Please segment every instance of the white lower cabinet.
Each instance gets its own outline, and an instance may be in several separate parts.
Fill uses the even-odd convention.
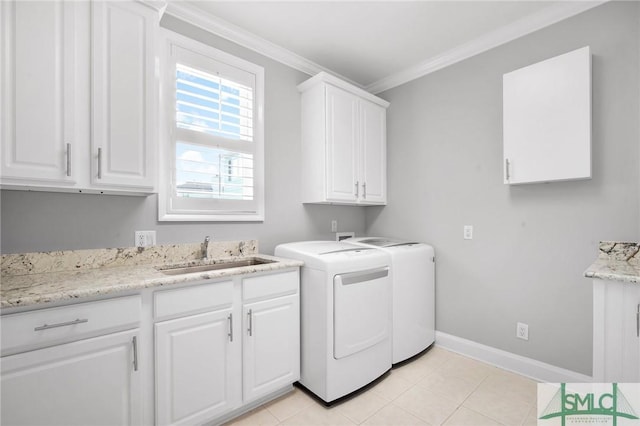
[[[286,388],[299,379],[300,361],[299,308],[299,271],[290,271],[236,277],[231,281],[205,282],[180,289],[157,291],[154,295],[155,323],[156,425],[182,425],[215,422],[250,404]]]
[[[131,330],[3,357],[1,365],[1,388],[2,400],[1,423],[7,425],[143,425],[142,414],[141,376],[134,361],[137,356],[135,346],[139,337],[138,330]]]
[[[162,322],[155,325],[156,349],[156,421],[157,425],[182,424],[198,424],[236,408],[241,402],[241,396],[236,377],[240,371],[239,342],[233,340],[232,325],[233,317],[231,308]]]
[[[144,289],[140,294],[28,311],[3,312],[0,322],[1,341],[0,384],[0,425],[192,425],[224,421],[283,393],[299,378],[300,361],[299,306],[299,269],[295,269],[232,276],[224,280],[205,280],[164,290]]]
[[[243,353],[243,396],[245,402],[253,401],[299,379],[300,348],[299,329],[299,299],[297,294],[253,303],[245,304],[243,308],[243,317],[246,322]]]
[[[614,382],[621,383],[640,382],[640,285],[634,283],[597,279],[593,279],[594,324],[593,347],[593,377],[595,382]]]

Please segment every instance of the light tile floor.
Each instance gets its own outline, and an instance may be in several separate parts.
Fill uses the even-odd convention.
[[[353,397],[328,408],[298,388],[284,396],[252,411],[232,421],[228,426],[254,425],[258,426],[289,425],[311,426],[320,425],[376,425],[385,426],[418,425],[444,425],[451,426],[536,425],[536,381],[448,351],[438,347],[432,347],[423,355],[408,363],[394,369],[378,383]]]

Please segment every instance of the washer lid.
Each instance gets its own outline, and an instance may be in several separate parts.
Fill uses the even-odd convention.
[[[359,242],[361,243],[379,247],[391,247],[398,246],[420,244],[416,242],[403,241],[395,240],[388,238],[374,237],[372,238],[368,238],[360,239]]]

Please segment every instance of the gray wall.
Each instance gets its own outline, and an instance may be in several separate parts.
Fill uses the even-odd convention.
[[[207,234],[218,240],[258,239],[261,253],[271,253],[278,243],[300,240],[336,238],[330,231],[330,219],[338,219],[338,230],[362,234],[365,228],[364,208],[309,205],[300,203],[300,96],[295,86],[310,77],[272,60],[165,15],[162,22],[163,26],[265,67],[265,136],[266,218],[263,223],[158,223],[157,218],[157,196],[139,197],[11,191],[1,190],[1,250],[2,254],[23,252],[133,246],[134,230],[156,230],[158,244],[200,241]]]
[[[585,374],[591,374],[592,350],[592,299],[590,281],[581,275],[597,255],[599,240],[640,240],[639,217],[640,179],[639,175],[640,15],[637,2],[607,4],[381,94],[392,103],[388,113],[389,205],[366,210],[367,232],[421,240],[433,244],[436,250],[437,330]],[[514,186],[502,185],[502,74],[557,55],[590,44],[593,56],[593,180]],[[515,338],[516,321],[529,324],[529,342]],[[462,240],[464,224],[474,225],[474,240]]]

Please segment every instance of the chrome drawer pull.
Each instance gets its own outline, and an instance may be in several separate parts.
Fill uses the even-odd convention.
[[[506,181],[509,181],[510,179],[510,170],[509,172],[510,163],[509,159],[505,159],[505,165]]]
[[[66,161],[67,163],[66,176],[70,177],[71,175],[71,145],[72,144],[68,143],[66,145]]]
[[[50,324],[45,324],[41,326],[37,327],[34,328],[34,331],[38,331],[45,330],[53,328],[68,326],[84,323],[88,323],[88,319],[76,319],[76,320],[60,323],[54,324],[48,325]]]
[[[132,340],[133,350],[133,363],[134,371],[138,371],[138,357],[137,340],[137,336],[133,336]]]
[[[98,148],[98,170],[97,174],[98,179],[102,179],[102,148]]]

